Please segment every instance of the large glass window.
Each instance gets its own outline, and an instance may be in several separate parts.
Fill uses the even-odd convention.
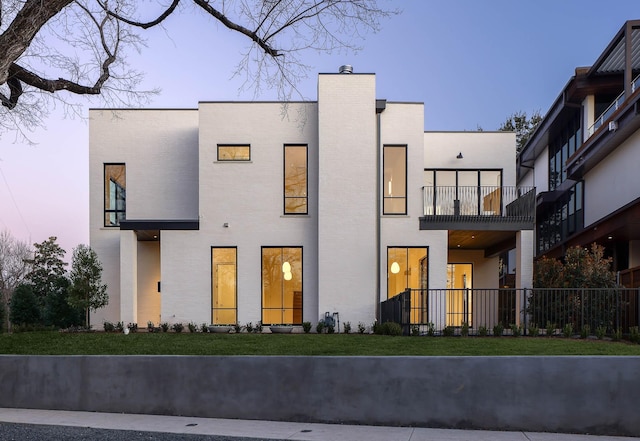
[[[262,247],[262,323],[266,325],[273,324],[302,324],[303,279],[302,274],[302,247]]]
[[[502,170],[480,170],[476,169],[468,170],[426,169],[424,173],[424,215],[461,215],[466,216],[489,215],[500,215],[502,207]]]
[[[217,161],[250,161],[250,145],[217,145]]]
[[[237,249],[234,247],[212,247],[212,324],[237,324]]]
[[[561,128],[553,138],[549,144],[549,186],[550,190],[554,190],[564,182],[567,178],[566,162],[580,147],[582,143],[582,137],[579,112],[567,122],[565,126]]]
[[[285,145],[284,150],[284,214],[308,214],[308,200],[307,196],[308,184],[307,145]]]
[[[121,221],[125,219],[126,213],[126,179],[125,164],[104,164],[104,226],[119,226]]]
[[[465,322],[471,326],[472,312],[472,299],[471,294],[473,269],[472,264],[462,263],[449,263],[447,266],[447,283],[446,306],[446,322],[447,326],[461,326]]]
[[[426,323],[428,319],[428,249],[425,247],[389,247],[387,251],[387,275],[388,279],[387,298],[390,298],[404,291],[408,288],[412,290],[411,294],[412,298],[411,300],[412,308],[410,319],[412,323]]]
[[[583,182],[578,182],[570,189],[555,203],[547,210],[538,216],[537,235],[538,242],[537,247],[538,254],[541,254],[558,245],[574,234],[581,231],[584,226],[583,197]]]
[[[407,191],[407,146],[384,146],[383,155],[384,181],[383,196],[383,214],[407,214],[407,209],[406,195]]]

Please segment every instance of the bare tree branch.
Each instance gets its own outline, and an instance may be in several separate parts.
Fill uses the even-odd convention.
[[[121,22],[128,24],[132,26],[139,27],[145,29],[153,27],[163,22],[167,17],[173,13],[175,9],[178,5],[181,0],[173,0],[172,4],[156,19],[145,23],[132,20],[126,18],[121,15],[114,12],[109,9],[106,4],[99,0],[97,0],[99,5],[101,6],[108,15],[116,19]]]

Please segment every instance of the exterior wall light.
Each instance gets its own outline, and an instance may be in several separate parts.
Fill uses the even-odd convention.
[[[458,159],[463,159],[463,155],[461,152],[455,157]]]

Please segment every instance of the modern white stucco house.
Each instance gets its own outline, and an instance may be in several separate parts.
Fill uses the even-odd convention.
[[[640,287],[640,20],[632,20],[625,23],[591,67],[578,67],[518,157],[519,184],[537,187],[537,229],[535,250],[537,257],[562,257],[569,246],[587,246],[594,242],[604,245],[607,256],[613,258],[613,269],[620,272],[620,282],[628,287]]]
[[[516,188],[515,133],[502,132],[424,132],[424,104],[376,100],[375,74],[319,74],[317,102],[200,102],[197,109],[146,109],[124,110],[96,109],[90,110],[90,243],[100,257],[110,297],[109,305],[95,313],[92,321],[161,322],[300,324],[304,321],[317,322],[326,312],[339,314],[342,322],[371,324],[378,316],[381,302],[410,287],[418,290],[456,288],[499,289],[499,256],[512,248],[517,288],[531,287],[533,248],[533,194],[530,188]],[[429,297],[415,297],[425,309],[414,321],[456,324],[451,318],[460,306],[453,298],[442,310],[427,312]]]

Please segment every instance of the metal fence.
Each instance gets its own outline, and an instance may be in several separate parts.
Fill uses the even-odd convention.
[[[392,321],[400,324],[405,334],[416,332],[437,334],[450,333],[459,334],[467,329],[470,335],[492,334],[504,328],[504,334],[511,334],[513,326],[525,335],[534,327],[543,335],[548,332],[561,333],[569,324],[573,333],[595,334],[600,331],[609,334],[619,330],[627,334],[630,327],[639,326],[640,312],[640,289],[612,288],[605,289],[409,289],[381,303],[381,322]]]

